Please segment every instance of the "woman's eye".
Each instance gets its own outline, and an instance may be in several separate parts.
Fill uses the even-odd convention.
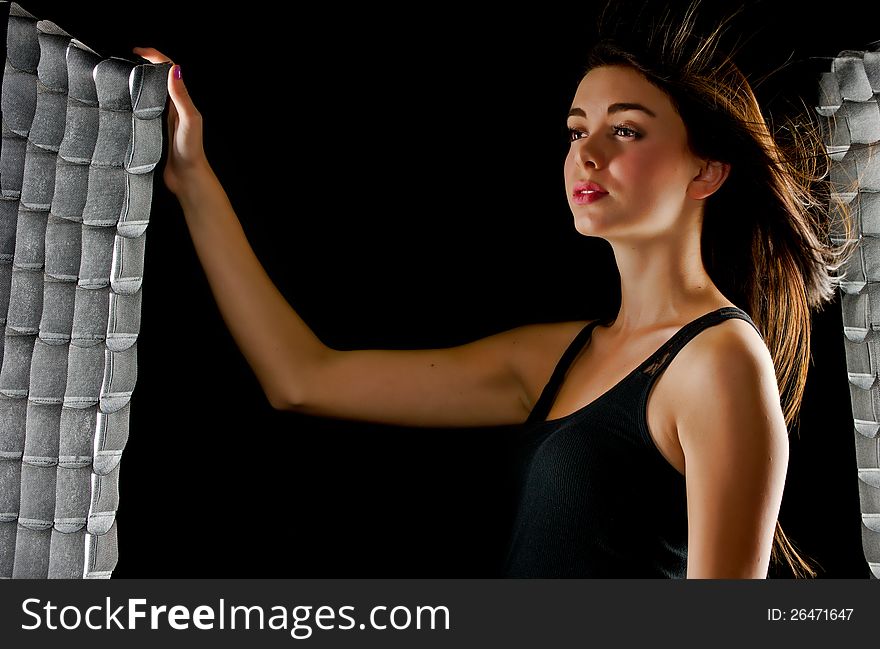
[[[612,130],[614,134],[629,139],[637,139],[642,136],[640,133],[626,126],[613,126]],[[585,132],[576,128],[568,127],[568,136],[569,142],[573,142],[585,136]]]
[[[577,129],[573,128],[568,128],[569,138],[569,142],[573,142],[578,139],[583,135],[583,132]]]
[[[634,130],[624,126],[614,126],[614,132],[621,135],[624,137],[638,138],[640,134],[635,131]]]

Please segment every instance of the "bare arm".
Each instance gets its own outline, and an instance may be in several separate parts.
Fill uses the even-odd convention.
[[[249,245],[240,223],[219,181],[208,166],[188,178],[188,189],[178,195],[195,249],[223,318],[238,346],[255,374],[269,401],[276,408],[298,401],[297,397],[314,366],[330,351],[298,315],[274,285]]]
[[[454,347],[434,349],[329,351],[312,369],[309,381],[300,393],[301,401],[289,407],[303,413],[411,426],[471,427],[516,424],[524,422],[562,352],[585,324],[577,321],[525,325]]]
[[[323,344],[277,290],[252,250],[226,194],[205,157],[202,139],[202,118],[173,66],[169,72],[168,154],[163,174],[167,188],[179,199],[194,246],[224,320],[273,407],[317,415],[413,426],[473,426],[519,423],[526,418],[536,391],[548,377],[556,361],[583,323],[530,324],[449,349],[336,351]],[[135,52],[154,62],[170,60],[153,48],[135,48]]]
[[[206,158],[203,143],[202,115],[195,106],[182,79],[175,74],[180,66],[171,66],[167,83],[169,99],[167,126],[167,153],[163,174],[164,183],[180,202],[195,249],[223,318],[237,344],[256,376],[271,404],[277,408],[297,399],[295,395],[317,360],[328,350],[290,306],[271,281],[252,249],[224,190]],[[169,62],[170,58],[153,48],[133,48],[135,53],[154,63]]]
[[[314,415],[410,426],[485,426],[521,423],[527,417],[536,388],[542,386],[562,349],[583,326],[582,322],[527,325],[451,348],[412,350],[335,350],[323,344],[276,289],[248,244],[238,220],[216,176],[207,171],[191,181],[191,189],[181,201],[196,250],[226,324],[257,377],[273,407]]]
[[[701,352],[704,362],[695,364],[683,388],[688,398],[683,399],[676,415],[676,425],[686,462],[688,526],[688,578],[762,579],[767,577],[776,523],[783,493],[789,456],[788,436],[771,355],[757,333],[740,319],[711,329],[697,337],[692,353]]]

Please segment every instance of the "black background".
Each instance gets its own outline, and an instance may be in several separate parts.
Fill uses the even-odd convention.
[[[291,3],[49,2],[33,0],[19,3],[38,18],[53,21],[100,54],[137,60],[133,46],[154,46],[182,65],[184,82],[204,118],[205,149],[261,262],[292,306],[327,345],[338,349],[447,347],[531,322],[588,318],[618,279],[608,243],[577,234],[563,193],[564,122],[595,21],[595,3],[485,5],[478,11],[439,4],[348,9],[334,3],[300,10]],[[273,411],[225,327],[190,242],[180,207],[161,180],[162,161],[157,169],[146,255],[142,325],[138,345],[139,378],[132,402],[130,436],[120,469],[119,561],[113,577],[491,577],[497,574],[511,508],[511,428],[412,429]],[[839,303],[835,302],[814,318],[813,353],[800,430],[792,431],[789,473],[780,519],[788,536],[822,567],[820,577],[868,577],[862,549],[857,479]],[[738,61],[747,73],[760,76],[789,63],[756,90],[764,106],[783,114],[802,97],[812,106],[815,77],[841,49],[865,49],[880,36],[880,21],[869,3],[830,3],[817,10],[789,1],[749,3],[738,29],[753,39]],[[718,12],[744,3],[712,2]]]

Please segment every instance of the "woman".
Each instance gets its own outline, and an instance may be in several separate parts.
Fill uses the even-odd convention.
[[[508,576],[655,576],[701,578],[765,578],[771,558],[784,556],[794,571],[815,574],[789,543],[777,522],[788,462],[788,429],[798,413],[809,360],[809,310],[834,297],[833,275],[848,252],[827,247],[819,198],[811,184],[823,176],[824,151],[817,139],[792,141],[793,156],[773,139],[750,86],[729,57],[717,53],[724,23],[704,38],[696,34],[692,7],[681,21],[666,21],[635,47],[605,39],[593,48],[567,117],[571,143],[564,167],[565,187],[578,232],[607,240],[613,248],[621,279],[621,304],[599,320],[526,325],[450,349],[337,351],[324,345],[278,292],[255,257],[221,185],[204,156],[201,115],[189,97],[177,65],[169,73],[168,153],[163,180],[180,202],[200,260],[227,325],[274,407],[305,413],[407,426],[467,427],[530,423],[520,506],[507,557]],[[153,62],[171,61],[152,47],[133,50]]]

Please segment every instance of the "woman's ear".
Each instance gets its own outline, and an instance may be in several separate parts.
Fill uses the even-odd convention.
[[[727,178],[730,171],[730,164],[717,161],[708,160],[702,161],[699,174],[694,177],[689,186],[687,192],[689,197],[696,200],[700,200],[706,198],[718,190]]]

